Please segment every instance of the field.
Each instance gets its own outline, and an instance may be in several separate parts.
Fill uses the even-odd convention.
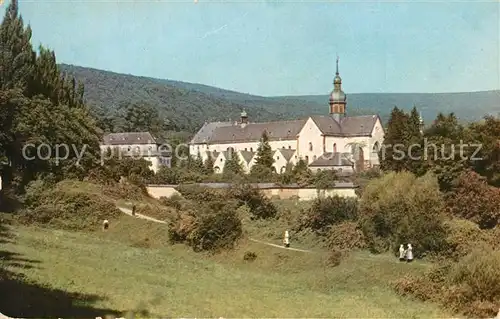
[[[448,316],[435,305],[401,298],[390,289],[390,282],[407,272],[421,272],[430,265],[420,262],[401,265],[394,257],[386,255],[371,255],[365,252],[354,252],[337,267],[328,266],[326,262],[328,254],[317,247],[313,253],[295,252],[243,240],[235,251],[213,256],[192,252],[187,246],[167,244],[167,226],[123,215],[108,231],[97,231],[93,233],[73,232],[18,225],[6,226],[3,232],[2,257],[3,271],[24,274],[26,278],[13,281],[3,280],[0,289],[1,296],[0,312],[12,316],[40,316],[90,317],[127,312],[141,313],[148,316],[193,317],[388,317],[423,318]],[[253,262],[244,261],[243,256],[248,250],[256,253],[257,257]],[[252,237],[265,234],[262,225],[252,230]],[[269,241],[273,238],[259,238]]]

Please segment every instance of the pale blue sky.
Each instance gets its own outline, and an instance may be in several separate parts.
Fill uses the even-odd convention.
[[[199,0],[196,4],[192,1],[83,1],[19,0],[22,17],[33,27],[33,45],[43,44],[54,50],[59,62],[103,69],[123,73],[199,83],[260,95],[326,94],[331,90],[335,67],[336,52],[340,57],[340,71],[346,93],[393,92],[452,92],[500,89],[500,2],[454,2],[432,1],[420,2],[328,1],[217,1]]]

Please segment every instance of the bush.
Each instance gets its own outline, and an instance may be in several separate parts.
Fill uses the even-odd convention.
[[[324,235],[326,235],[331,226],[345,221],[353,221],[358,219],[358,202],[356,198],[350,198],[338,196],[324,198],[320,197],[314,200],[310,208],[304,212],[299,222],[299,229],[309,228],[318,233]]]
[[[244,260],[247,261],[253,261],[257,258],[257,254],[254,252],[250,251],[246,251],[243,257]]]
[[[190,246],[196,251],[210,251],[215,252],[224,249],[230,249],[243,234],[241,221],[238,217],[236,211],[237,206],[230,202],[229,204],[223,204],[216,208],[213,205],[196,207],[192,212],[184,213],[180,214],[175,220],[171,221],[169,229],[169,238],[172,243],[186,242]]]
[[[123,180],[118,183],[116,183],[110,187],[105,187],[103,191],[104,195],[107,195],[111,197],[135,201],[139,201],[149,196],[146,189],[145,185],[139,185],[129,181],[130,180]]]
[[[447,197],[447,204],[448,210],[453,216],[470,220],[476,223],[482,228],[493,228],[499,223],[500,217],[500,189],[492,186],[488,185],[486,179],[474,172],[469,171],[461,174],[451,193]]]
[[[479,245],[487,245],[493,248],[498,237],[493,230],[481,230],[478,225],[470,221],[461,219],[453,219],[445,223],[447,236],[446,241],[446,250],[443,255],[447,258],[455,260],[465,256],[470,253]]]
[[[40,205],[40,200],[42,199],[43,193],[47,190],[48,186],[43,180],[39,179],[31,182],[27,185],[25,189],[24,200],[24,204],[28,207],[33,208]]]
[[[396,253],[400,244],[412,243],[415,257],[421,257],[427,252],[439,252],[446,248],[446,232],[443,225],[444,217],[442,213],[444,206],[444,202],[436,178],[429,174],[419,178],[410,173],[390,173],[379,179],[372,180],[365,189],[360,204],[360,223],[369,248],[374,252],[380,252],[390,250]]]
[[[196,216],[190,213],[183,213],[178,215],[176,219],[170,221],[168,233],[169,235],[169,239],[171,243],[181,243],[186,241],[190,233],[195,229],[196,225]]]
[[[277,210],[273,203],[258,190],[259,189],[254,188],[247,184],[235,184],[228,192],[228,197],[238,200],[241,204],[245,204],[249,207],[250,211],[254,218],[261,219],[275,218],[277,214]]]
[[[117,209],[113,203],[96,194],[89,194],[74,192],[69,193],[58,190],[49,190],[41,194],[37,207],[29,208],[19,216],[21,222],[29,224],[44,224],[59,228],[71,230],[97,230],[101,228],[103,220],[107,219],[111,222],[114,219],[118,218],[122,213]]]
[[[225,200],[223,195],[225,190],[217,189],[210,188],[201,186],[194,184],[188,185],[190,184],[179,185],[176,189],[184,198],[195,201],[200,202],[206,202],[220,200]]]
[[[229,249],[233,248],[236,242],[243,235],[241,220],[237,217],[236,208],[232,205],[227,205],[220,211],[207,213],[197,217],[196,220],[196,226],[192,232],[188,235],[187,240],[188,244],[192,247],[194,251],[217,251],[223,249]]]
[[[344,258],[345,254],[346,253],[341,250],[337,249],[334,249],[329,253],[327,258],[326,261],[326,265],[330,267],[336,267],[340,265],[343,258]]]
[[[364,235],[362,231],[356,222],[342,222],[342,223],[334,225],[330,228],[328,239],[328,244],[330,248],[345,250],[362,249],[366,248],[366,243]]]
[[[423,276],[418,277],[408,276],[396,282],[395,287],[398,292],[403,295],[411,295],[422,300],[431,300],[442,303],[446,307],[454,311],[461,312],[470,317],[491,317],[498,313],[500,301],[500,252],[484,247],[474,251],[455,264],[448,264],[439,265]]]
[[[179,210],[182,208],[182,204],[183,200],[184,200],[182,196],[177,194],[175,194],[169,197],[160,197],[159,202],[160,200],[160,203],[166,206],[171,207],[177,210]]]

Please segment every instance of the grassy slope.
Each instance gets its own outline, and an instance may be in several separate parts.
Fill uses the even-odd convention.
[[[418,271],[427,266],[423,264],[401,265],[389,256],[371,256],[361,252],[353,256],[338,267],[330,269],[323,266],[317,256],[287,251],[251,243],[244,243],[245,247],[229,255],[209,258],[196,255],[183,246],[162,246],[154,239],[151,245],[160,247],[147,249],[138,246],[130,237],[135,233],[152,231],[164,241],[166,229],[159,230],[159,226],[125,216],[123,222],[112,226],[110,233],[95,235],[26,227],[16,228],[16,244],[6,244],[5,249],[42,262],[38,268],[21,271],[33,280],[70,291],[96,294],[107,299],[96,302],[95,306],[121,310],[148,310],[151,314],[169,316],[275,317],[435,317],[444,315],[432,305],[401,299],[386,287],[387,282],[408,271]],[[242,260],[243,249],[255,251],[258,257],[254,264],[245,264]]]
[[[38,262],[33,269],[7,265],[7,270],[23,273],[31,280],[70,292],[77,292],[100,296],[91,306],[122,311],[135,311],[148,310],[150,315],[202,317],[420,317],[442,317],[446,315],[434,305],[400,298],[389,287],[389,282],[408,272],[421,272],[430,265],[424,263],[400,264],[392,256],[384,255],[374,256],[364,252],[355,252],[339,266],[332,268],[325,265],[327,255],[320,245],[314,246],[315,253],[309,254],[285,250],[243,240],[235,251],[213,256],[194,253],[184,245],[169,246],[166,226],[124,215],[111,225],[110,230],[91,233],[72,232],[23,226],[10,227],[15,235],[11,241],[2,245],[4,250]],[[259,239],[278,243],[282,229],[289,226],[286,222],[274,223],[266,222],[254,223],[245,218],[244,227],[248,234]],[[96,192],[96,188],[93,184],[68,185],[68,191]],[[280,202],[280,211],[287,207],[292,215],[296,215],[298,211],[292,203]],[[308,236],[299,239],[298,245],[308,249],[314,244]],[[244,262],[243,255],[248,251],[254,251],[258,257],[254,262]]]

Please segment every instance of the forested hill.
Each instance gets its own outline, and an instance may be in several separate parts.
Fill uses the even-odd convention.
[[[298,118],[313,114],[325,114],[328,110],[328,95],[289,96],[283,97],[265,97],[231,91],[205,85],[122,74],[84,67],[61,64],[60,69],[75,77],[85,85],[85,98],[88,104],[103,110],[110,114],[116,111],[121,103],[146,103],[158,108],[161,115],[167,117],[183,130],[194,132],[207,120],[236,120],[244,107],[253,121],[263,121]],[[500,110],[500,91],[487,91],[483,92],[463,93],[415,94],[411,93],[405,94],[382,93],[378,94],[348,94],[348,112],[353,115],[378,113],[385,119],[395,105],[408,111],[415,105],[422,111],[424,120],[429,121],[434,119],[438,112],[455,112],[460,119],[467,120],[479,119],[486,114],[497,114]]]

